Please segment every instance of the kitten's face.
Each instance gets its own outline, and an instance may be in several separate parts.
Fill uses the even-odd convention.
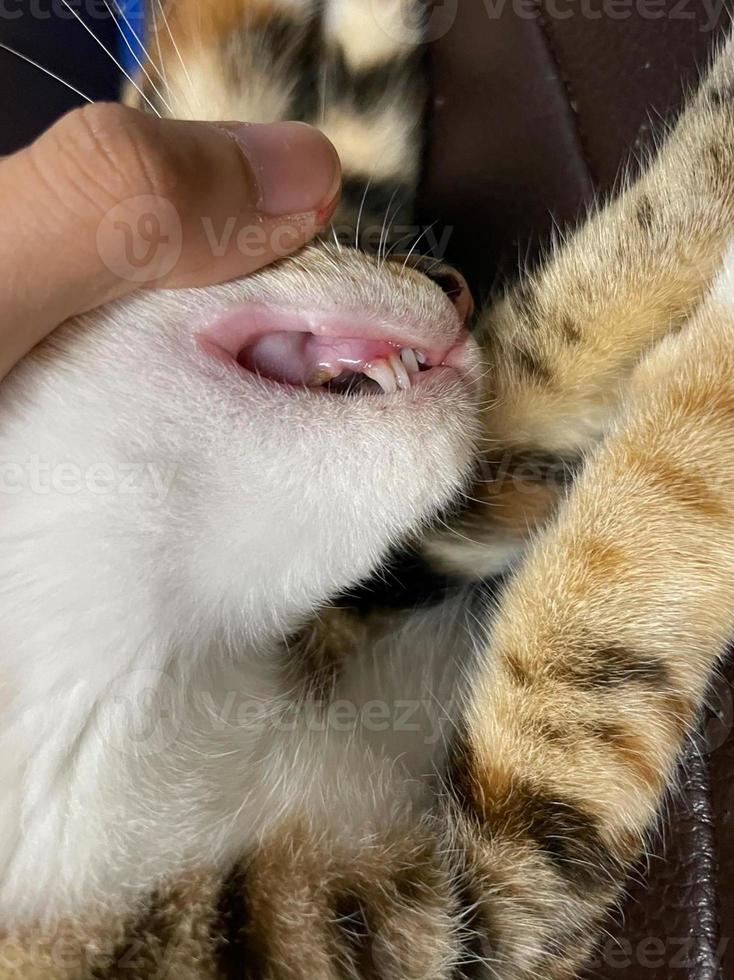
[[[43,574],[54,576],[54,555],[75,551],[79,581],[63,585],[77,590],[86,603],[110,594],[154,596],[156,622],[168,623],[172,635],[222,623],[232,628],[244,622],[253,633],[279,629],[329,595],[368,574],[389,547],[451,497],[468,473],[475,435],[476,353],[449,297],[414,269],[318,244],[246,280],[206,289],[143,293],[64,326],[15,370],[0,393],[4,431],[0,438],[1,457],[22,462],[21,490],[5,496],[4,519],[18,526],[36,522]],[[351,392],[317,384],[344,369],[362,379]],[[39,492],[29,476],[31,455],[41,460],[49,487]],[[68,463],[72,467],[66,488],[58,475]],[[363,368],[389,391],[358,373]]]

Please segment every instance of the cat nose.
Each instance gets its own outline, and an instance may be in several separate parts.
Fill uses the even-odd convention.
[[[467,282],[461,273],[449,264],[426,255],[413,254],[408,256],[393,255],[390,259],[415,269],[437,284],[453,303],[462,322],[466,323],[473,314],[475,307],[472,295]]]

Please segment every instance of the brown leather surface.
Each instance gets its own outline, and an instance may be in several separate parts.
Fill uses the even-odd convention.
[[[443,0],[446,31],[429,46],[433,91],[426,173],[421,196],[421,216],[452,228],[447,257],[458,264],[481,294],[516,272],[519,262],[532,260],[556,223],[562,227],[582,216],[593,195],[609,193],[622,169],[638,157],[679,105],[684,91],[694,85],[720,30],[704,30],[712,16],[700,0]],[[649,11],[666,13],[666,18],[647,20]],[[616,8],[622,20],[604,13]],[[598,20],[581,12],[603,13]]]
[[[492,288],[501,263],[505,269],[515,269],[518,259],[517,242],[524,250],[537,244],[537,235],[547,232],[551,208],[564,220],[575,215],[594,191],[579,149],[564,87],[557,78],[553,60],[536,23],[517,18],[508,3],[498,20],[489,21],[482,0],[459,0],[452,28],[433,44],[430,52],[433,95],[427,170],[422,197],[426,220],[438,220],[452,228],[448,257],[459,264],[476,289]]]
[[[734,782],[734,741],[732,737],[734,661],[726,672],[713,683],[699,737],[691,745],[682,764],[680,788],[667,803],[659,832],[653,842],[650,862],[631,883],[623,917],[618,915],[608,937],[604,937],[587,976],[624,980],[670,980],[674,978],[694,978],[698,980],[732,980],[734,976]]]
[[[653,855],[647,869],[639,868],[639,878],[631,882],[623,916],[618,916],[607,937],[603,938],[587,977],[648,978],[652,980],[668,980],[674,976],[714,980],[720,976],[717,955],[720,932],[718,904],[717,857],[710,767],[698,744],[692,747],[683,764],[684,780],[681,791],[667,804],[662,829],[653,844]]]
[[[727,742],[723,735],[723,743],[711,757],[712,787],[712,804],[714,816],[714,845],[716,849],[719,908],[719,939],[721,946],[722,980],[734,980],[734,749],[731,736]],[[722,732],[731,732],[734,715],[733,686],[729,683],[723,687],[723,696],[720,702],[723,708]],[[734,669],[729,675],[734,678]]]
[[[477,293],[485,295],[516,274],[520,262],[533,261],[555,223],[563,226],[579,217],[595,194],[609,195],[625,165],[631,166],[679,107],[685,90],[695,84],[699,67],[704,67],[728,15],[721,5],[707,9],[702,0],[513,0],[504,3],[476,0],[444,0],[442,16],[452,26],[433,41],[430,51],[433,91],[427,170],[421,198],[426,221],[437,217],[452,230],[446,257],[464,271]],[[669,799],[648,868],[641,868],[629,883],[629,896],[588,970],[588,980],[734,980],[734,738],[732,734],[732,686],[724,677],[713,688],[711,705],[700,740],[691,746],[681,770],[680,790]]]

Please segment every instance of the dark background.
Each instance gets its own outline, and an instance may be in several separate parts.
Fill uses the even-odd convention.
[[[119,73],[112,61],[59,0],[0,0],[0,42],[32,58],[64,78],[93,99],[116,100],[119,90]],[[4,50],[0,50],[0,154],[6,154],[26,144],[65,111],[83,101],[58,82]],[[102,0],[69,0],[103,44],[117,55],[118,32]]]

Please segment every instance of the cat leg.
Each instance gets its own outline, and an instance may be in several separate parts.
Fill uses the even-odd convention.
[[[592,217],[564,243],[556,246],[539,271],[529,275],[479,319],[476,335],[485,352],[487,410],[484,415],[486,448],[463,518],[448,531],[434,535],[424,549],[433,564],[464,576],[484,577],[503,571],[523,546],[530,531],[542,525],[552,513],[585,454],[609,428],[629,375],[645,351],[685,323],[706,293],[719,270],[734,221],[734,40],[730,40],[643,176]]]
[[[479,323],[478,336],[487,349],[488,385],[494,404],[487,416],[487,436],[503,444],[572,454],[584,449],[605,432],[618,402],[620,388],[643,352],[672,331],[680,328],[703,298],[721,267],[734,219],[734,38],[725,47],[643,177],[581,227],[564,246],[558,247],[536,275],[529,275]]]
[[[466,880],[491,977],[572,977],[594,941],[607,907],[615,902],[629,866],[642,851],[663,793],[673,779],[681,746],[696,721],[711,674],[734,629],[734,482],[730,465],[734,448],[734,278],[726,274],[681,336],[665,340],[635,372],[620,420],[584,472],[553,526],[542,534],[505,594],[476,674],[453,768],[455,839],[465,851]]]
[[[662,794],[672,781],[681,746],[694,725],[712,672],[734,629],[734,485],[729,463],[734,453],[734,275],[719,286],[680,335],[666,339],[635,371],[618,420],[550,527],[539,536],[525,564],[508,587],[496,618],[479,616],[475,637],[480,657],[467,686],[467,703],[437,819],[399,814],[388,831],[376,829],[346,844],[323,830],[292,829],[273,838],[253,860],[237,894],[245,915],[240,941],[256,942],[264,977],[338,976],[339,963],[349,963],[348,977],[397,979],[419,977],[447,980],[456,969],[498,980],[568,980],[580,969],[653,825]],[[297,941],[282,942],[283,929],[300,920],[299,933],[328,967],[314,975]],[[287,895],[292,882],[298,882],[298,917]],[[253,907],[266,917],[261,930],[250,914]]]

